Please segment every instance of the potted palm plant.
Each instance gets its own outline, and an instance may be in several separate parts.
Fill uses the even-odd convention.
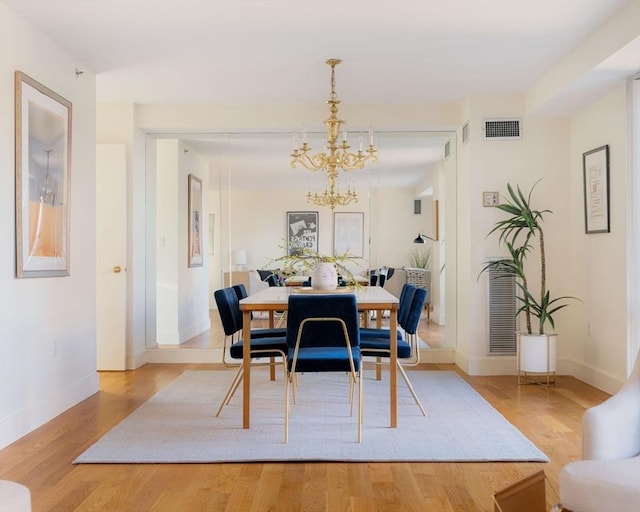
[[[545,373],[549,384],[549,375],[556,372],[556,347],[557,333],[544,331],[546,324],[555,329],[554,314],[568,305],[567,300],[576,298],[567,296],[552,298],[546,282],[546,263],[545,240],[543,226],[544,214],[553,213],[549,210],[535,210],[531,203],[531,197],[538,180],[525,197],[519,186],[515,189],[508,183],[506,203],[494,206],[508,215],[506,219],[499,220],[487,236],[498,233],[500,242],[507,250],[510,256],[493,261],[487,262],[481,273],[491,270],[516,277],[518,308],[515,315],[524,314],[526,331],[518,333],[518,378],[523,373]],[[528,274],[527,258],[532,252],[536,243],[538,248],[539,268],[537,274]],[[532,323],[532,318],[538,319],[536,329]]]

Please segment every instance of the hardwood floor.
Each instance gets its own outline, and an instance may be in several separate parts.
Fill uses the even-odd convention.
[[[24,483],[32,492],[33,512],[108,511],[212,512],[217,511],[340,511],[371,512],[436,511],[441,512],[492,511],[491,492],[539,469],[544,469],[553,487],[557,488],[558,472],[564,464],[580,457],[581,435],[581,416],[585,409],[603,401],[608,395],[571,377],[559,377],[556,385],[548,390],[537,386],[517,386],[515,377],[469,377],[459,372],[477,391],[552,459],[550,463],[304,463],[94,465],[71,465],[74,458],[145,401],[186,369],[212,369],[218,365],[172,364],[149,364],[135,371],[100,373],[101,391],[0,452],[0,478]],[[453,365],[422,365],[421,370],[456,370]],[[556,492],[547,486],[548,509],[558,500]]]

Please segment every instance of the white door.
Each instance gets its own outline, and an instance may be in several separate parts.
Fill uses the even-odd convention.
[[[127,213],[126,192],[126,149],[124,145],[108,145],[98,144],[96,150],[96,219],[97,253],[96,257],[97,275],[96,291],[97,297],[97,370],[126,370],[126,240],[127,232],[126,217]]]

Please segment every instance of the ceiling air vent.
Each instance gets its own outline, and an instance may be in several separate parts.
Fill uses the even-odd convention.
[[[448,159],[450,155],[450,141],[447,141],[444,147],[445,160],[446,159]]]
[[[519,119],[509,118],[511,119],[487,119],[483,120],[483,125],[484,139],[499,140],[506,140],[521,139],[521,120]]]
[[[462,140],[463,144],[466,144],[468,142],[469,138],[469,123],[468,121],[463,125],[462,130]]]

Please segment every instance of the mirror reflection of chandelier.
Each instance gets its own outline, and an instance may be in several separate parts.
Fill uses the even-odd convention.
[[[369,148],[364,153],[362,138],[360,138],[358,153],[349,152],[350,147],[347,141],[347,132],[345,128],[342,129],[342,142],[337,144],[341,126],[346,122],[337,117],[339,102],[335,90],[335,66],[341,63],[341,59],[329,59],[325,62],[331,67],[331,93],[327,104],[329,105],[330,117],[323,122],[327,127],[328,138],[323,152],[309,155],[311,148],[307,142],[306,131],[302,131],[302,144],[299,148],[295,147],[297,143],[294,134],[294,149],[291,155],[291,165],[294,169],[298,162],[311,171],[327,170],[327,184],[324,192],[307,193],[307,202],[320,206],[329,206],[333,210],[336,205],[343,206],[358,201],[355,186],[349,186],[345,194],[341,194],[337,185],[338,169],[345,171],[351,171],[357,169],[362,169],[367,162],[377,163],[376,149],[373,144],[373,131],[369,130]]]

